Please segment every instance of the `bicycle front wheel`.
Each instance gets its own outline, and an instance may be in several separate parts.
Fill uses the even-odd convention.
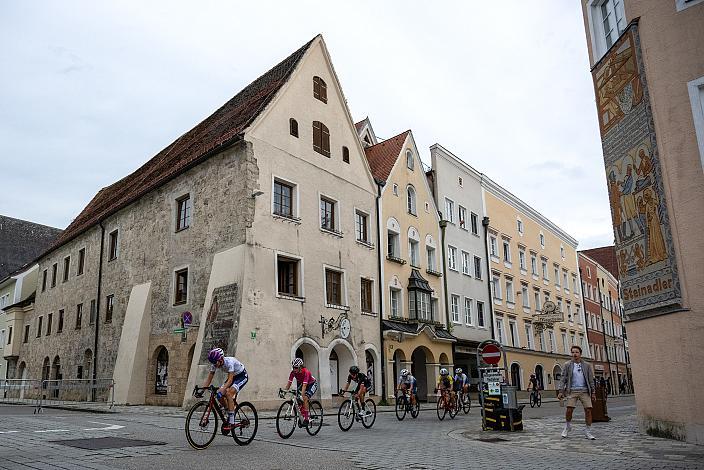
[[[309,401],[309,423],[306,429],[311,436],[315,436],[320,430],[322,426],[323,422],[323,409],[321,403],[317,401]]]
[[[530,406],[531,408],[535,407],[536,403],[535,395],[532,393],[531,392],[530,399]]]
[[[540,407],[542,403],[542,398],[541,394],[538,394],[536,402],[537,406]]]
[[[453,420],[458,413],[460,409],[460,406],[457,400],[457,397],[453,396],[450,400],[450,405],[449,414],[452,420]]]
[[[396,398],[395,409],[395,413],[398,420],[401,421],[404,419],[407,411],[407,401],[404,395]]]
[[[232,429],[232,435],[235,441],[239,445],[248,445],[254,438],[258,429],[258,416],[255,408],[250,402],[242,402],[237,407],[235,411],[235,423]]]
[[[376,417],[376,407],[375,402],[371,399],[366,399],[365,402],[365,410],[361,413],[363,413],[362,418],[362,425],[368,429],[372,427],[375,421]]]
[[[352,400],[345,400],[340,406],[338,412],[338,422],[339,426],[342,431],[347,431],[351,428],[354,421],[355,415],[354,408],[352,404]]]
[[[277,413],[276,422],[276,429],[279,436],[284,439],[289,438],[295,430],[297,419],[296,409],[292,400],[289,400],[282,403]]]
[[[445,405],[445,401],[444,397],[440,397],[440,398],[437,403],[437,415],[440,420],[444,420],[446,412],[447,412]]]
[[[414,419],[418,417],[420,409],[420,404],[417,398],[416,397],[416,401],[415,405],[411,405],[411,409],[410,413],[411,415]]]
[[[185,430],[187,441],[194,449],[201,450],[207,448],[212,442],[217,434],[218,426],[218,418],[215,409],[209,409],[208,402],[201,401],[194,404],[189,411],[186,418],[185,426]]]
[[[463,410],[465,414],[469,414],[471,407],[471,397],[469,393],[465,393],[462,400],[463,402]]]

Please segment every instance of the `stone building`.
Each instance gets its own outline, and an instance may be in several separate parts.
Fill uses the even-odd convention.
[[[247,364],[250,380],[242,396],[269,405],[289,375],[291,359],[300,355],[320,381],[322,399],[330,399],[350,364],[368,364],[380,376],[380,339],[375,290],[379,278],[375,253],[375,186],[323,38],[319,35],[256,80],[133,173],[100,191],[40,260],[35,308],[24,315],[18,360],[32,377],[114,377],[118,403],[181,404],[206,374],[206,351],[218,345]],[[186,323],[185,333],[173,332]]]
[[[581,4],[592,73],[614,233],[616,254],[628,336],[637,410],[641,431],[656,435],[669,436],[700,444],[704,443],[704,407],[691,405],[701,403],[704,396],[704,380],[699,372],[704,359],[701,332],[704,327],[704,299],[700,294],[704,281],[704,173],[704,6],[703,0],[582,0]]]

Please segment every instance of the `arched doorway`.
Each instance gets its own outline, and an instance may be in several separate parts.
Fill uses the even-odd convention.
[[[517,390],[522,390],[520,367],[519,363],[513,363],[510,368],[511,380],[511,384],[517,387]]]
[[[418,386],[418,398],[422,400],[428,400],[428,391],[434,389],[434,384],[430,384],[429,380],[434,381],[434,377],[428,377],[427,364],[433,361],[432,356],[427,349],[421,346],[414,350],[411,357],[411,373],[416,378]]]
[[[376,387],[375,366],[375,360],[371,350],[366,349],[365,353],[366,371],[365,371],[371,382],[370,394],[375,394]]]
[[[23,362],[21,362],[17,371],[16,376],[24,381],[27,377],[27,371],[26,364],[23,360]],[[24,397],[24,390],[25,392],[24,382],[22,382],[20,389],[19,399],[23,399]]]
[[[315,346],[306,342],[302,342],[294,351],[294,358],[301,358],[304,362],[304,367],[308,369],[317,380],[321,380],[318,351]]]
[[[553,369],[553,374],[554,380],[555,390],[559,390],[559,383],[562,377],[562,371],[560,366],[559,365],[555,365]]]
[[[536,365],[535,369],[535,373],[538,384],[539,389],[544,390],[544,385],[543,366],[541,365]]]
[[[62,378],[62,374],[60,360],[59,356],[57,355],[52,362],[51,373],[52,380],[54,380],[57,382],[53,382],[54,388],[52,392],[52,396],[57,399],[59,395],[59,385]]]
[[[329,357],[329,369],[331,389],[332,394],[336,395],[341,388],[346,384],[349,368],[357,363],[350,349],[341,343],[338,343],[331,349]],[[363,365],[360,370],[366,373]]]
[[[395,349],[393,357],[393,375],[391,379],[391,384],[387,383],[387,387],[395,387],[397,383],[398,379],[400,375],[400,371],[406,367],[406,357],[404,353],[401,349]]]
[[[165,346],[160,346],[155,353],[156,358],[155,373],[155,389],[154,393],[157,395],[167,395],[168,391],[168,372],[169,356],[168,351]]]

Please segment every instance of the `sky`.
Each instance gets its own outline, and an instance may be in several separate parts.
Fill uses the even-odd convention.
[[[384,139],[411,128],[423,160],[429,163],[429,147],[437,142],[535,208],[580,242],[580,250],[614,243],[599,133],[580,2],[576,0],[477,2],[358,1],[238,2],[123,1],[105,2],[64,0],[0,2],[0,214],[65,229],[100,189],[126,176],[235,95],[238,91],[317,34],[322,33],[355,121],[369,116],[377,134]]]

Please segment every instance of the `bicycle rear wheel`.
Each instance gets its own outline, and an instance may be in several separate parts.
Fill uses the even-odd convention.
[[[437,405],[437,415],[440,420],[444,420],[445,416],[447,412],[445,405],[445,399],[442,395],[438,400]]]
[[[368,429],[372,427],[375,421],[376,417],[376,405],[372,399],[366,399],[365,402],[365,411],[361,412],[363,413],[361,422],[364,427]]]
[[[531,408],[535,407],[536,403],[535,395],[536,394],[532,393],[530,395],[530,406]]]
[[[248,445],[254,438],[258,429],[258,416],[255,408],[250,402],[242,402],[236,407],[235,414],[235,425],[232,429],[232,435],[235,441],[239,445]]]
[[[462,397],[462,407],[465,414],[469,414],[471,407],[471,397],[469,393],[464,393]]]
[[[293,400],[289,400],[282,403],[277,413],[276,422],[276,429],[279,436],[284,439],[289,438],[295,430],[298,418],[295,406]]]
[[[414,419],[418,417],[420,409],[420,404],[417,398],[416,397],[416,401],[415,405],[411,405],[411,409],[410,413],[411,415]]]
[[[186,418],[185,426],[185,430],[188,443],[195,449],[200,450],[207,448],[216,436],[218,428],[218,418],[217,413],[214,409],[208,410],[208,402],[201,401],[194,404],[189,411]]]
[[[309,401],[309,423],[306,429],[308,433],[312,436],[316,435],[320,430],[322,426],[324,413],[321,403],[317,401]]]
[[[396,398],[395,409],[395,413],[398,420],[401,421],[404,419],[407,411],[407,400],[404,394],[401,396]]]
[[[339,426],[342,431],[348,431],[352,426],[354,422],[355,414],[354,408],[352,404],[352,400],[345,400],[340,406],[338,412],[338,422]]]
[[[538,407],[540,407],[542,403],[542,398],[541,394],[538,394],[537,397],[536,403]]]

